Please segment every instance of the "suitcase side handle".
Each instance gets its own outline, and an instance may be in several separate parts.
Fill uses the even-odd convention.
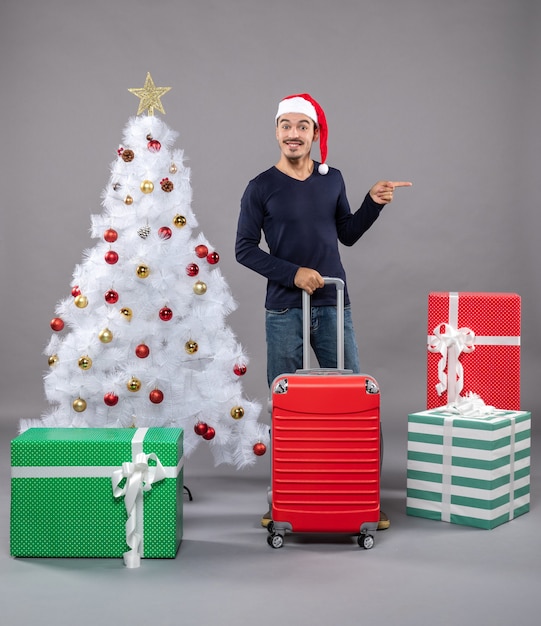
[[[344,301],[345,283],[341,278],[329,277],[323,277],[325,284],[334,284],[336,288],[337,300],[337,367],[340,371],[344,369]],[[303,369],[309,369],[310,353],[310,326],[311,298],[309,294],[303,290],[302,295],[303,323]]]

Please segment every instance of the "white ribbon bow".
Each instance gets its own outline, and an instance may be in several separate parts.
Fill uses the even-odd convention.
[[[441,358],[438,363],[438,370],[439,382],[436,386],[436,390],[440,396],[447,389],[449,376],[454,374],[454,380],[449,380],[449,384],[453,384],[453,398],[447,398],[452,400],[459,397],[463,387],[463,367],[459,359],[460,353],[471,353],[475,348],[475,332],[469,328],[465,327],[457,329],[447,323],[442,323],[437,326],[429,338],[428,345],[428,351],[441,354]],[[448,377],[445,374],[446,365],[448,370]]]
[[[126,524],[126,543],[131,549],[123,555],[125,565],[129,568],[136,568],[140,566],[140,550],[142,539],[142,534],[138,529],[142,524],[143,520],[138,515],[137,506],[143,497],[143,493],[151,490],[153,484],[160,481],[166,477],[166,473],[161,463],[155,454],[138,453],[135,457],[135,462],[124,462],[121,468],[114,471],[112,477],[113,497],[123,497],[128,517]],[[150,466],[148,462],[151,458],[157,465]],[[124,486],[119,486],[123,479],[127,479]]]
[[[486,405],[485,403],[479,395],[471,392],[468,392],[465,396],[461,397],[455,402],[451,403],[446,406],[446,410],[456,415],[460,415],[462,417],[471,417],[476,418],[492,416],[496,414],[496,410],[494,406]]]

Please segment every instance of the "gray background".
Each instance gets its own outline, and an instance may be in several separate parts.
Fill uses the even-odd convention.
[[[0,377],[1,418],[7,423],[39,416],[46,406],[41,378],[48,366],[42,351],[51,336],[49,325],[57,301],[69,294],[72,270],[95,240],[89,239],[90,214],[101,211],[100,200],[125,125],[140,101],[126,89],[142,86],[149,70],[157,86],[173,87],[163,99],[166,123],[180,134],[176,146],[183,148],[192,172],[193,206],[203,232],[221,255],[221,268],[240,308],[227,319],[252,360],[245,384],[246,395],[266,403],[263,307],[265,279],[235,263],[233,248],[240,197],[249,179],[278,160],[273,121],[278,101],[286,95],[307,90],[324,105],[329,123],[329,163],[343,171],[352,208],[357,208],[369,187],[379,179],[412,180],[415,187],[401,190],[370,231],[353,248],[344,250],[363,370],[376,377],[382,389],[384,431],[389,446],[403,447],[407,413],[425,407],[427,293],[431,291],[511,291],[523,297],[522,404],[534,412],[539,406],[536,381],[540,347],[541,292],[536,271],[540,264],[538,195],[541,3],[531,0],[334,0],[272,0],[129,1],[1,0],[0,33],[2,130],[1,269],[0,273],[2,353]],[[213,470],[211,456],[201,448],[190,463],[204,472]],[[267,458],[250,471],[267,473]]]
[[[1,357],[0,362],[0,589],[2,622],[33,626],[45,619],[56,624],[277,624],[482,624],[539,624],[539,550],[538,375],[541,310],[538,189],[541,94],[541,3],[536,0],[148,0],[0,0],[1,171],[0,254]],[[278,160],[273,123],[277,102],[288,94],[307,90],[323,104],[329,121],[329,163],[343,171],[351,204],[358,207],[368,188],[379,178],[413,180],[413,189],[404,189],[355,248],[344,251],[364,372],[373,374],[381,384],[385,448],[381,502],[392,519],[391,530],[377,534],[376,548],[366,553],[341,540],[289,538],[283,550],[271,551],[259,526],[268,478],[268,456],[250,470],[214,469],[209,452],[202,446],[186,465],[186,477],[197,498],[185,506],[185,538],[177,560],[145,562],[141,570],[126,572],[117,560],[9,559],[9,440],[16,435],[19,418],[38,417],[45,407],[42,378],[55,303],[68,294],[72,271],[94,241],[89,238],[90,215],[100,211],[100,197],[125,124],[139,103],[126,89],[142,86],[148,70],[158,85],[174,88],[163,98],[167,124],[177,132],[192,171],[193,206],[203,232],[221,254],[221,268],[240,307],[228,320],[252,359],[244,384],[248,396],[266,403],[263,315],[264,279],[235,264],[233,249],[239,199],[249,179]],[[532,512],[490,532],[405,516],[406,415],[425,406],[426,302],[431,290],[518,292],[523,297],[522,405],[533,413]]]

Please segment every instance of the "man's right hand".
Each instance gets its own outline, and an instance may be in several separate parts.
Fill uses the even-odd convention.
[[[324,279],[316,270],[304,267],[300,267],[297,272],[294,280],[295,286],[305,291],[311,296],[317,288],[322,288],[324,285]]]

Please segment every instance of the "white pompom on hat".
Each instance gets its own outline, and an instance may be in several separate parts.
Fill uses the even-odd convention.
[[[319,103],[308,94],[296,94],[284,98],[279,104],[275,120],[277,121],[280,116],[287,113],[297,113],[304,114],[314,121],[319,130],[319,137],[321,158],[321,162],[318,168],[319,173],[323,175],[328,173],[329,168],[326,163],[327,153],[327,145],[328,129],[325,114]]]

